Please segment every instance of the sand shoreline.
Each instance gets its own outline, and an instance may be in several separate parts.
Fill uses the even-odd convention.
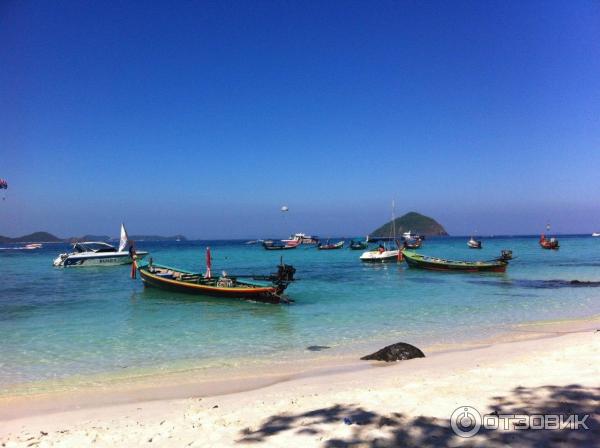
[[[8,446],[27,446],[34,442],[43,446],[134,446],[146,445],[150,441],[161,446],[232,446],[240,441],[271,446],[347,446],[333,441],[370,443],[380,439],[382,446],[396,446],[400,436],[407,446],[434,444],[426,438],[434,435],[452,443],[462,441],[449,433],[448,418],[457,407],[469,404],[482,412],[526,410],[556,409],[557,403],[576,412],[591,413],[592,431],[577,434],[576,442],[564,446],[592,446],[597,437],[600,423],[595,415],[600,405],[600,332],[589,330],[552,337],[541,344],[538,338],[454,352],[440,353],[427,358],[392,364],[382,368],[292,379],[258,389],[232,394],[106,406],[33,416],[4,421],[0,430],[0,440]],[[507,443],[507,433],[483,433],[484,441],[490,445]],[[563,438],[567,443],[574,434],[562,432],[550,436]],[[534,437],[549,437],[546,432],[537,432]]]
[[[600,322],[596,319],[566,323],[545,323],[545,333],[538,329],[524,339],[450,351],[439,351],[426,358],[384,365],[362,362],[360,369],[342,368],[300,373],[259,384],[248,384],[241,380],[237,391],[213,389],[198,393],[186,385],[181,391],[186,398],[161,397],[150,401],[130,394],[131,402],[94,404],[85,407],[86,394],[76,394],[68,407],[31,412],[37,399],[2,404],[0,440],[8,446],[28,446],[24,442],[55,443],[59,446],[80,446],[94,442],[99,446],[125,444],[136,447],[150,439],[163,442],[161,446],[200,446],[201,436],[209,437],[215,445],[229,446],[242,439],[259,437],[252,443],[267,442],[271,444],[302,443],[307,446],[320,446],[335,437],[347,437],[358,428],[340,422],[346,414],[357,418],[363,411],[399,422],[426,416],[440,428],[447,427],[448,417],[455,408],[462,405],[478,406],[485,411],[497,397],[505,397],[505,407],[519,398],[519,387],[530,388],[540,401],[549,394],[545,388],[565,388],[565,397],[580,393],[600,407],[600,330]],[[269,418],[295,413],[300,426],[265,435],[260,429]],[[324,410],[317,424],[320,437],[312,438],[310,432],[297,434],[312,419],[311,409]],[[361,438],[383,437],[381,427],[360,426]],[[570,407],[581,405],[586,410],[585,400],[579,399]]]
[[[214,396],[251,391],[280,383],[304,378],[329,376],[343,373],[364,371],[382,366],[378,363],[373,364],[358,360],[365,351],[354,351],[329,355],[325,352],[311,359],[307,359],[247,367],[195,369],[159,374],[91,381],[76,389],[56,390],[41,393],[5,395],[0,397],[0,421],[56,412],[154,401],[182,399],[193,396]],[[460,353],[501,344],[557,337],[561,335],[591,331],[600,328],[600,315],[585,318],[565,320],[531,322],[513,326],[511,331],[476,341],[472,340],[461,344],[433,344],[422,348],[429,358],[449,353]]]

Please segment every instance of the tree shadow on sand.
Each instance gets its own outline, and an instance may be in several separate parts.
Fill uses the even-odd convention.
[[[566,386],[545,386],[533,388],[516,387],[508,396],[493,397],[488,409],[479,411],[491,414],[554,414],[566,416],[576,413],[580,418],[589,413],[589,417],[585,422],[589,429],[537,430],[525,429],[512,425],[509,430],[487,430],[482,428],[474,438],[462,438],[455,435],[450,427],[450,420],[424,416],[411,418],[399,413],[382,415],[355,405],[336,405],[296,414],[275,415],[267,418],[257,430],[244,429],[238,442],[250,444],[268,442],[270,438],[288,431],[293,434],[309,436],[321,441],[322,446],[326,448],[355,447],[450,447],[454,446],[469,447],[481,446],[490,447],[585,447],[600,446],[600,388],[588,388],[575,384]],[[350,436],[327,438],[326,434],[336,429],[336,425],[350,425]]]

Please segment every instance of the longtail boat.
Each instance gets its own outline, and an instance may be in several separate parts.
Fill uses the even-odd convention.
[[[508,259],[504,254],[494,260],[484,261],[471,261],[449,260],[425,255],[410,251],[403,250],[404,258],[410,267],[441,271],[476,272],[505,272],[508,264]]]
[[[407,249],[415,249],[420,248],[422,244],[422,240],[419,238],[411,238],[413,239],[405,240],[403,243],[403,247]]]
[[[542,233],[539,242],[540,246],[544,249],[548,249],[555,250],[559,249],[559,243],[558,239],[554,238],[549,239],[543,234]]]
[[[358,241],[351,240],[349,247],[352,250],[363,250],[368,248],[368,242]]]
[[[270,241],[265,241],[263,242],[263,246],[265,250],[287,250],[294,249],[298,247],[299,243],[295,243],[285,244],[283,242],[279,241],[274,241],[268,240]]]
[[[323,244],[319,243],[316,247],[320,250],[332,250],[339,249],[343,248],[345,242],[344,241],[340,241],[340,242],[333,244]]]
[[[272,303],[291,302],[291,300],[281,296],[290,282],[294,281],[295,268],[282,262],[278,267],[277,273],[265,276],[249,275],[227,275],[224,271],[219,277],[213,277],[211,273],[211,261],[210,250],[207,248],[207,269],[205,274],[185,270],[162,265],[154,264],[151,258],[148,264],[136,266],[144,285],[175,292],[180,292],[212,297],[233,298],[268,302]],[[238,280],[244,277],[259,281],[271,282],[271,285],[262,285]]]

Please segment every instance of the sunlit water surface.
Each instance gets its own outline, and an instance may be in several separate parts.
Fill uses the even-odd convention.
[[[443,257],[463,259],[492,259],[504,248],[512,249],[516,257],[505,274],[451,274],[410,269],[404,264],[369,265],[359,262],[360,250],[319,251],[309,246],[286,252],[266,252],[262,247],[235,242],[194,242],[138,243],[139,248],[150,251],[155,262],[195,270],[204,270],[204,248],[210,243],[213,255],[213,272],[225,269],[230,273],[273,272],[281,255],[297,269],[297,280],[286,293],[296,301],[293,305],[272,305],[232,300],[203,298],[142,287],[142,281],[129,279],[130,266],[62,269],[52,267],[52,258],[67,249],[67,245],[48,244],[38,251],[0,250],[0,392],[8,392],[17,384],[140,369],[167,371],[173,366],[187,362],[209,366],[237,366],[240,359],[270,360],[305,353],[308,345],[323,345],[339,351],[352,348],[367,341],[374,344],[407,341],[418,345],[459,342],[504,332],[514,324],[530,321],[584,317],[600,313],[600,287],[577,287],[547,280],[600,280],[600,237],[562,237],[560,251],[542,251],[534,237],[496,238],[484,239],[484,250],[468,250],[465,238],[433,238],[426,241],[420,252]]]

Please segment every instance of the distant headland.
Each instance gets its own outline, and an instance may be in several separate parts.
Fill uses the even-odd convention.
[[[0,243],[4,244],[9,243],[67,243],[79,241],[112,241],[119,239],[105,235],[86,235],[79,237],[60,238],[47,232],[35,232],[30,234],[14,238],[0,236]],[[186,237],[182,235],[169,236],[147,235],[130,235],[129,238],[135,241],[186,241]]]
[[[416,212],[410,212],[394,220],[396,235],[400,235],[404,232],[410,231],[415,234],[427,236],[447,236],[448,234],[442,225],[432,218],[423,215]],[[368,236],[382,238],[389,237],[392,233],[392,227],[393,221],[390,221],[375,230]]]

